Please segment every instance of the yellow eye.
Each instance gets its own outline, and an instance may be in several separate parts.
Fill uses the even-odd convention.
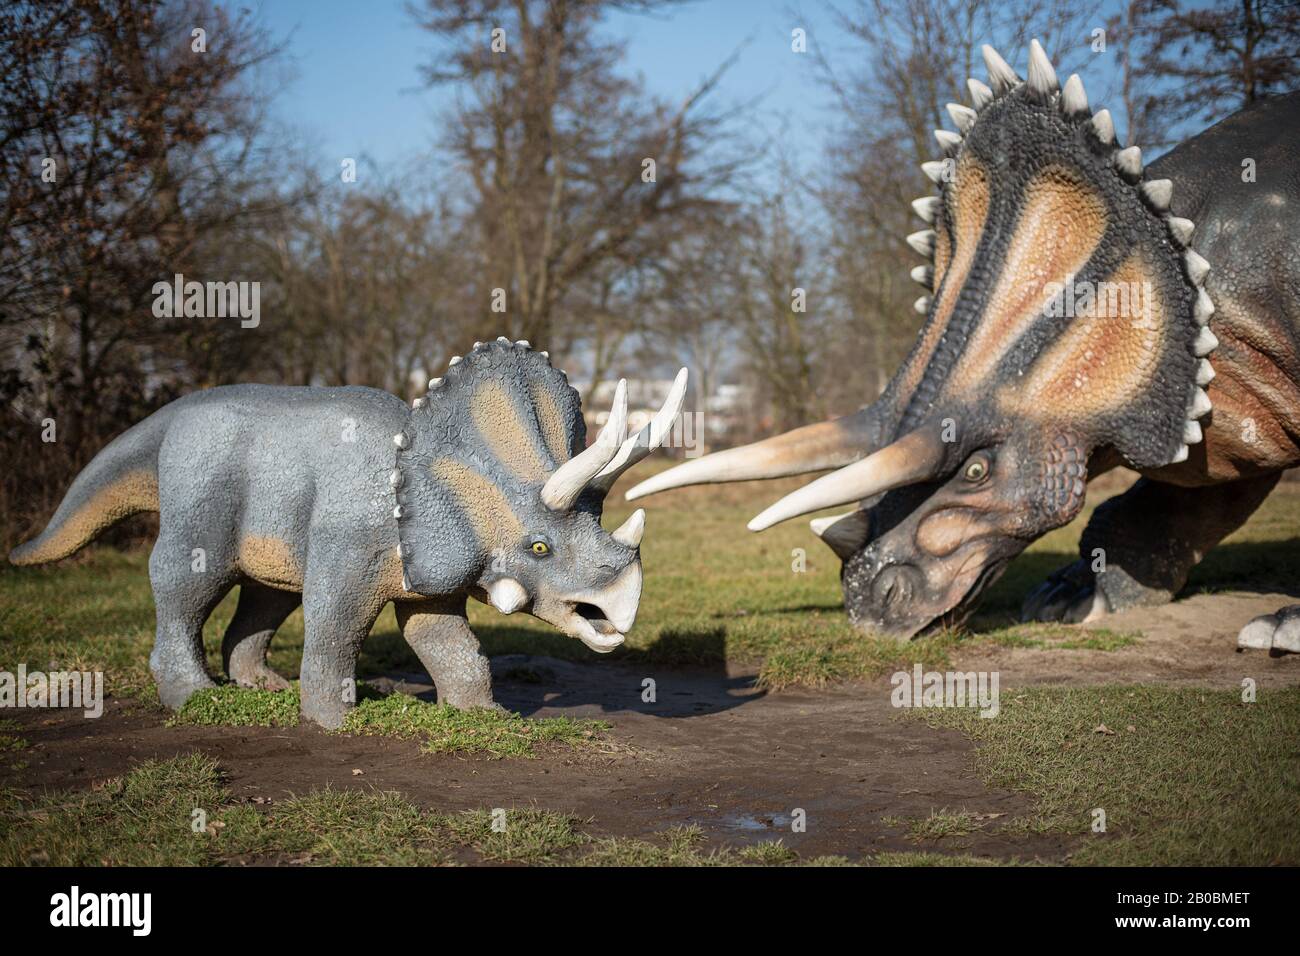
[[[531,546],[531,550],[535,555],[542,556],[549,554],[550,550],[549,546],[543,541],[534,541]]]
[[[977,482],[983,479],[988,473],[988,467],[986,462],[981,459],[975,459],[968,464],[965,469],[964,475],[967,480],[973,482]]]

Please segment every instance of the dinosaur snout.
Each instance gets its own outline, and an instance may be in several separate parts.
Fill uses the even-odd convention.
[[[908,607],[923,585],[920,572],[910,565],[891,565],[882,570],[873,583],[872,590],[876,605],[883,611]]]
[[[626,633],[634,624],[637,615],[642,586],[642,567],[638,558],[631,561],[602,586],[589,588],[555,597],[542,596],[534,602],[532,613],[600,653],[607,653],[624,642]]]

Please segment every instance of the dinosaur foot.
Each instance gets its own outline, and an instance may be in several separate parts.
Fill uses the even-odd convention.
[[[460,710],[481,709],[491,710],[500,713],[508,713],[507,709],[494,701],[490,689],[485,692],[480,687],[458,688],[446,688],[445,683],[437,685],[437,697],[438,703],[444,703]]]
[[[1283,608],[1273,614],[1256,617],[1238,632],[1238,650],[1251,649],[1268,650],[1271,657],[1279,657],[1289,653],[1300,653],[1300,605],[1292,605]]]
[[[1081,623],[1093,620],[1109,613],[1112,609],[1106,595],[1097,586],[1095,577],[1083,560],[1076,562],[1054,573],[1041,585],[1029,593],[1022,605],[1021,618],[1022,622],[1048,622]]]
[[[245,645],[239,645],[231,655],[226,669],[230,677],[240,687],[278,691],[287,690],[290,685],[288,681],[269,667],[265,662],[264,649],[245,649]]]
[[[215,683],[209,678],[203,678],[187,676],[178,678],[172,677],[161,677],[155,674],[155,679],[160,701],[163,705],[172,710],[180,710],[188,699],[197,691],[215,688]]]
[[[1171,583],[1167,587],[1149,586],[1142,583],[1123,567],[1112,563],[1101,573],[1094,573],[1088,561],[1080,559],[1054,573],[1041,585],[1029,594],[1022,605],[1021,620],[1025,622],[1059,622],[1071,624],[1090,622],[1112,613],[1138,607],[1153,607],[1169,603],[1181,585]]]

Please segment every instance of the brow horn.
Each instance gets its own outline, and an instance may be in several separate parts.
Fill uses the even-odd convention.
[[[683,367],[678,373],[662,407],[649,423],[623,442],[615,456],[596,476],[590,483],[591,487],[603,493],[607,492],[621,474],[640,461],[661,445],[669,433],[680,412],[687,388],[688,370]]]
[[[608,420],[593,443],[583,451],[557,468],[548,479],[541,490],[541,499],[552,511],[565,511],[572,507],[592,479],[615,458],[619,452],[625,436],[627,423],[627,391],[626,380],[620,380],[617,386]]]
[[[761,531],[790,518],[825,508],[866,499],[889,490],[933,478],[940,470],[944,461],[944,446],[933,427],[921,427],[863,459],[824,476],[779,500],[748,523],[750,531]]]
[[[805,426],[768,439],[694,459],[645,480],[628,491],[625,498],[631,500],[675,488],[698,484],[776,478],[807,473],[845,465],[856,460],[870,450],[870,407],[832,421]]]

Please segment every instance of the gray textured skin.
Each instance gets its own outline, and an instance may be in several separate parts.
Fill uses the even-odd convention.
[[[589,492],[570,512],[552,513],[537,498],[547,474],[586,444],[578,396],[541,353],[500,340],[476,347],[414,411],[392,394],[365,387],[315,388],[242,385],[215,388],[178,399],[115,439],[79,474],[44,533],[9,554],[14,564],[34,564],[66,557],[127,514],[157,509],[161,528],[148,564],[157,610],[157,635],[150,662],[163,704],[177,709],[198,689],[214,686],[203,664],[202,624],[233,586],[241,585],[239,604],[221,647],[228,675],[242,685],[282,689],[287,683],[266,666],[266,651],[275,629],[302,602],[306,627],[301,677],[302,716],[326,727],[338,727],[356,699],[351,689],[361,646],[383,606],[394,601],[402,633],[434,679],[440,701],[459,707],[493,707],[489,669],[464,615],[467,595],[485,599],[485,587],[508,571],[525,585],[530,600],[525,609],[563,626],[562,612],[573,613],[572,594],[598,593],[633,564],[639,575],[639,551],[615,541],[600,527],[601,497]],[[459,497],[427,472],[433,460],[454,460],[466,468],[474,488],[498,488],[499,496]],[[400,532],[392,476],[400,456],[406,481]],[[551,554],[540,559],[528,550],[538,537],[550,542]],[[194,549],[204,549],[205,569],[194,570]],[[406,434],[410,451],[400,453],[393,436]]]

